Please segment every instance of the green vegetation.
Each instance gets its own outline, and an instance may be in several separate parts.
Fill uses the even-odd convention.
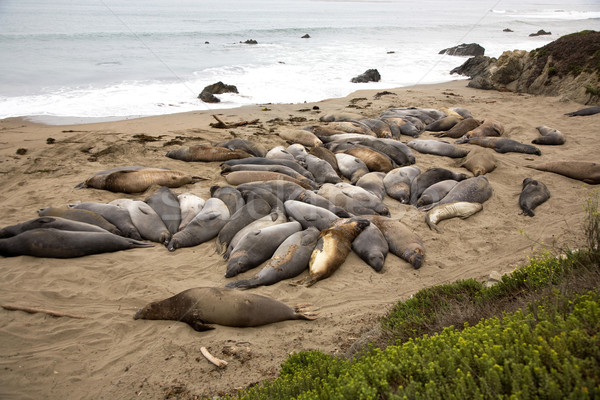
[[[586,93],[592,94],[592,95],[596,96],[600,95],[600,88],[596,87],[594,87],[591,85],[587,85],[586,88]]]
[[[280,378],[239,392],[235,397],[246,399],[296,398],[301,399],[375,399],[519,398],[569,398],[584,399],[600,397],[600,249],[600,214],[598,210],[598,194],[594,193],[584,206],[586,218],[583,228],[586,248],[580,250],[556,249],[530,259],[528,264],[517,268],[495,285],[489,288],[472,279],[421,290],[408,300],[400,302],[380,321],[390,343],[385,349],[373,348],[351,360],[336,358],[318,351],[302,352],[291,355],[282,366]]]

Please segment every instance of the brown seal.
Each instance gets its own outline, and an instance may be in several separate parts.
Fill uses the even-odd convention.
[[[208,324],[238,327],[247,327],[258,326],[288,320],[314,320],[315,316],[304,312],[298,308],[294,309],[273,298],[232,289],[224,289],[212,287],[199,287],[186,290],[164,300],[150,303],[141,309],[134,315],[134,319],[165,320],[171,320],[185,322],[198,332],[215,328]]]
[[[230,150],[229,148],[204,144],[199,144],[197,145],[180,147],[179,149],[173,150],[166,153],[166,157],[188,162],[202,162],[223,161],[251,157],[252,155],[242,150]]]
[[[296,129],[287,129],[279,132],[278,135],[289,143],[301,144],[308,147],[313,147],[321,145],[322,141],[313,133],[306,130]]]
[[[444,132],[439,133],[433,135],[437,137],[459,138],[476,128],[480,125],[480,122],[475,119],[471,117],[472,118],[466,118],[462,120],[455,125],[450,129]]]
[[[296,179],[282,173],[267,171],[236,171],[224,174],[225,178],[230,185],[239,185],[250,182],[271,181],[280,181],[282,180],[292,182],[297,184],[305,189],[313,189],[313,186],[305,182]]]
[[[309,266],[309,275],[304,279],[294,283],[308,286],[312,285],[318,281],[328,277],[332,274],[343,264],[351,250],[352,242],[370,223],[364,218],[353,217],[348,219],[339,220],[331,227],[322,231],[319,236],[316,246],[311,255]]]
[[[392,160],[385,154],[370,147],[359,145],[354,145],[353,147],[345,150],[343,152],[358,158],[364,162],[369,171],[382,172],[386,173],[392,170],[394,167]]]
[[[499,122],[491,119],[487,119],[480,125],[465,134],[465,137],[471,138],[472,137],[498,137],[504,135],[504,126]]]
[[[528,165],[527,167],[543,171],[552,172],[574,179],[580,180],[589,184],[600,184],[600,164],[594,162],[578,161],[554,161],[533,165]]]
[[[474,176],[485,175],[485,174],[493,171],[496,167],[496,159],[492,151],[482,148],[477,147],[470,151],[463,161],[460,165],[468,170],[474,174]]]

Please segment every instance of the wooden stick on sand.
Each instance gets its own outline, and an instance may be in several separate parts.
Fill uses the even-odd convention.
[[[44,313],[50,315],[54,317],[66,317],[78,319],[85,319],[88,317],[72,314],[59,312],[50,310],[42,309],[27,307],[5,304],[1,307],[10,311],[23,311],[29,313]]]
[[[225,368],[228,364],[228,362],[224,360],[219,359],[213,356],[208,352],[207,348],[203,346],[200,350],[201,350],[202,355],[209,361],[215,365],[220,368]]]

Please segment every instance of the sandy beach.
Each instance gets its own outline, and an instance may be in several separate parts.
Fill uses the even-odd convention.
[[[577,246],[582,237],[583,205],[594,186],[555,174],[527,168],[527,164],[555,160],[598,161],[600,116],[568,117],[563,114],[586,107],[560,98],[471,89],[463,79],[439,84],[390,89],[391,94],[375,97],[376,91],[358,91],[344,98],[330,99],[316,103],[255,105],[231,110],[202,111],[82,125],[45,125],[18,118],[0,120],[0,187],[1,227],[36,218],[38,209],[81,201],[108,202],[118,198],[144,199],[151,191],[132,196],[95,189],[75,189],[76,185],[97,172],[118,166],[135,165],[169,168],[204,177],[202,182],[173,189],[176,194],[190,192],[208,200],[211,185],[226,185],[217,162],[190,163],[164,157],[166,152],[183,144],[212,143],[236,137],[260,142],[268,148],[287,144],[276,134],[280,128],[320,124],[319,117],[330,112],[348,111],[375,118],[388,108],[412,106],[441,109],[454,106],[468,108],[476,119],[495,119],[505,125],[505,136],[526,144],[539,136],[536,126],[545,125],[562,131],[567,142],[560,146],[539,146],[542,156],[518,153],[496,154],[498,167],[487,175],[494,191],[481,212],[465,220],[455,219],[440,222],[441,234],[430,230],[424,220],[425,213],[386,196],[385,202],[393,218],[400,219],[423,239],[427,259],[419,270],[390,253],[380,274],[374,271],[353,252],[334,275],[310,287],[292,286],[287,281],[251,290],[291,305],[310,302],[321,315],[316,321],[286,321],[255,328],[220,327],[200,334],[181,322],[133,320],[135,311],[146,304],[197,286],[223,286],[230,281],[224,277],[226,263],[215,250],[215,240],[169,253],[163,245],[64,260],[23,256],[0,259],[0,304],[14,304],[82,315],[84,320],[0,309],[0,397],[6,399],[72,398],[93,399],[167,398],[177,393],[182,396],[215,396],[277,377],[280,365],[291,352],[316,349],[342,356],[396,301],[406,299],[422,288],[468,278],[485,281],[492,271],[507,273],[547,246],[562,245]],[[535,217],[521,216],[518,201],[523,179],[531,177],[547,184],[552,198],[536,209]],[[416,153],[416,165],[425,170],[435,166],[470,174],[457,159]],[[231,129],[210,128],[214,113],[228,123],[258,119],[260,123]],[[222,370],[209,363],[199,352],[202,346],[230,364]],[[238,277],[252,277],[259,269],[253,269]],[[473,149],[474,145],[460,144],[460,148]],[[435,138],[427,131],[420,138]]]

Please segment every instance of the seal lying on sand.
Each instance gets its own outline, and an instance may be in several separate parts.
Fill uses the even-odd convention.
[[[223,161],[251,157],[252,155],[242,150],[230,150],[229,148],[204,144],[199,144],[197,145],[180,147],[179,149],[173,150],[166,153],[166,157],[188,162],[202,162]]]
[[[573,179],[577,179],[589,184],[600,184],[600,163],[581,161],[554,161],[533,165],[528,165],[527,167],[542,171],[553,172]]]
[[[286,320],[313,320],[317,317],[298,308],[294,309],[275,299],[256,294],[229,289],[223,289],[212,287],[199,287],[186,290],[164,300],[150,303],[135,313],[134,319],[165,320],[171,320],[185,322],[198,331],[205,331],[215,328],[208,324],[215,324],[236,327],[250,327],[263,325]]]
[[[533,140],[532,143],[536,144],[549,145],[560,145],[565,144],[566,140],[563,134],[559,130],[547,127],[548,126],[539,126],[535,128],[537,129],[541,136]]]
[[[138,193],[143,192],[153,185],[165,186],[170,188],[174,188],[205,179],[196,176],[192,176],[186,173],[178,171],[158,168],[138,167],[120,167],[120,168],[102,171],[94,175],[85,181],[76,186],[76,188],[93,188],[107,190],[112,192],[131,193]]]
[[[547,201],[550,197],[550,193],[545,184],[531,178],[524,178],[522,185],[522,191],[519,198],[519,204],[523,214],[532,217],[535,215],[533,211],[536,207]]]
[[[114,234],[122,236],[122,232],[115,226],[99,214],[92,211],[81,209],[76,209],[61,207],[47,207],[38,210],[38,215],[41,217],[47,216],[52,217],[59,217],[90,224],[98,226]]]
[[[25,255],[37,257],[60,258],[72,258],[101,253],[118,251],[135,248],[152,247],[151,244],[120,236],[107,232],[101,232],[67,231],[49,228],[50,229],[37,229],[29,230],[12,237],[0,240],[0,255],[7,257]]]
[[[75,231],[83,231],[106,232],[106,230],[96,225],[91,224],[58,217],[44,216],[17,224],[5,227],[0,230],[0,238],[5,238],[12,237],[29,230],[38,229],[42,229],[52,228],[60,230]]]
[[[425,217],[425,220],[430,229],[440,232],[440,228],[436,224],[443,220],[458,217],[465,219],[483,209],[483,205],[481,203],[467,202],[458,201],[460,202],[455,202],[439,205],[428,211]]]
[[[498,137],[473,137],[471,138],[464,138],[456,141],[456,143],[465,143],[478,145],[482,147],[492,148],[499,153],[515,152],[529,154],[541,155],[541,151],[535,146],[521,143],[511,139]]]
[[[592,106],[594,107],[590,107],[578,110],[574,112],[566,113],[565,115],[570,117],[577,116],[586,116],[593,115],[599,113],[600,113],[600,106]]]

